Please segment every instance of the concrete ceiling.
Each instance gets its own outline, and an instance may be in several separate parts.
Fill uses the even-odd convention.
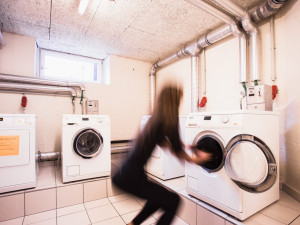
[[[49,49],[103,59],[110,54],[121,56],[153,63],[172,54],[208,31],[216,28],[224,23],[218,19],[202,10],[196,8],[183,0],[90,0],[87,9],[83,15],[79,15],[78,8],[80,0],[0,0],[0,23],[3,23],[2,31],[22,35],[33,37],[35,38],[39,47]],[[260,0],[233,0],[246,9],[249,9],[264,1]]]

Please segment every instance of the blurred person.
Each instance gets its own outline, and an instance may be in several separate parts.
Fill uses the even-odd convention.
[[[152,213],[161,208],[164,212],[157,222],[157,225],[170,225],[175,215],[180,202],[179,195],[147,179],[147,176],[144,170],[145,165],[156,145],[163,147],[167,147],[171,152],[180,159],[186,160],[200,165],[210,160],[211,154],[201,151],[195,151],[197,153],[190,156],[185,152],[183,143],[181,141],[179,131],[179,108],[183,93],[182,89],[171,85],[167,85],[162,90],[155,105],[152,116],[134,142],[132,150],[129,156],[112,179],[113,183],[118,187],[123,190],[147,201],[144,207],[129,225],[139,225],[149,217]],[[196,147],[189,146],[191,149]]]

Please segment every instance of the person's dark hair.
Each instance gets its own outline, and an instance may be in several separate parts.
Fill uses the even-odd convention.
[[[168,85],[163,88],[158,97],[155,105],[154,108],[153,114],[151,120],[152,118],[153,123],[158,122],[162,125],[162,133],[167,137],[172,138],[178,136],[179,120],[179,108],[181,99],[183,95],[183,91],[181,87],[177,87],[173,85]]]

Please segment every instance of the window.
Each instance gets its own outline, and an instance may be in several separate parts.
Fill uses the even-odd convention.
[[[109,74],[103,73],[102,60],[81,56],[65,53],[43,49],[40,49],[39,54],[39,76],[43,78],[74,81],[87,82],[95,82],[103,84],[110,84]]]

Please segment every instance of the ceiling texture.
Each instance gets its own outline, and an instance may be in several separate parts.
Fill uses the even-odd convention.
[[[39,47],[64,52],[102,59],[112,54],[153,63],[169,56],[193,41],[194,41],[200,36],[224,24],[224,22],[202,10],[197,8],[183,0],[90,0],[87,8],[82,16],[78,12],[79,0],[0,0],[0,25],[2,22],[2,32],[7,32],[20,35],[30,36],[35,38]],[[264,0],[233,0],[245,9],[250,9]]]

